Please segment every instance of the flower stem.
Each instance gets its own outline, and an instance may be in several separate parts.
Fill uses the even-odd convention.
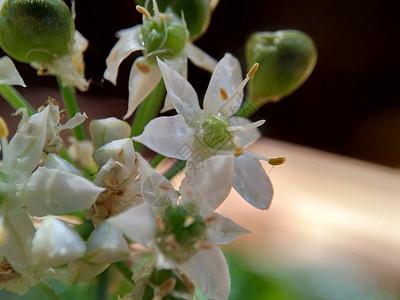
[[[132,125],[132,129],[131,136],[137,136],[142,133],[144,128],[151,120],[157,116],[161,108],[161,106],[165,97],[166,90],[165,89],[164,81],[160,79],[160,81],[152,92],[145,99],[139,107],[135,115]],[[137,142],[134,142],[134,147],[137,152],[143,153],[145,146]]]
[[[67,86],[63,86],[60,77],[57,76],[57,82],[63,99],[64,105],[65,107],[67,112],[68,118],[72,118],[78,111],[79,113],[79,107],[73,89]],[[85,138],[85,133],[83,125],[81,124],[81,125],[77,126],[73,129],[74,135],[77,140],[84,140]]]
[[[95,300],[105,300],[109,297],[107,297],[108,283],[110,278],[109,273],[109,268],[108,268],[100,274],[98,278],[98,281],[96,293]]]
[[[22,96],[14,87],[7,85],[0,85],[0,95],[15,109],[22,108],[20,107],[25,107],[30,115],[34,114],[36,110],[32,108],[32,107]]]
[[[247,118],[248,118],[254,114],[261,106],[256,104],[258,103],[253,101],[250,99],[246,99],[248,100],[244,101],[240,109],[239,110],[235,115],[236,116]]]
[[[156,168],[166,157],[160,154],[157,154],[155,157],[154,156],[150,162],[150,166],[153,168]]]
[[[186,161],[182,161],[184,160],[176,162],[171,168],[170,166],[170,168],[164,175],[167,179],[171,179],[172,178],[182,170],[186,165]]]
[[[113,264],[125,278],[130,284],[134,286],[135,284],[132,278],[133,276],[133,274],[129,267],[123,262],[118,262]]]
[[[38,286],[45,292],[49,299],[54,300],[60,300],[60,299],[54,291],[48,286],[43,282],[42,281],[38,283]]]

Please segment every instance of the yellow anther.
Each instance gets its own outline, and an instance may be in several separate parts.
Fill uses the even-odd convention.
[[[7,241],[8,237],[8,233],[6,229],[2,224],[0,227],[0,246],[4,245]]]
[[[227,89],[225,89],[222,87],[220,87],[220,98],[223,100],[228,100],[229,98],[229,96],[226,90]]]
[[[268,161],[269,164],[273,166],[277,166],[282,164],[285,163],[286,159],[285,157],[279,157],[275,158],[270,158]]]
[[[236,146],[234,150],[234,156],[237,157],[238,157],[243,154],[243,148],[239,147]]]
[[[144,64],[140,62],[135,62],[136,67],[143,73],[149,73],[150,71],[149,67]]]
[[[139,5],[137,5],[136,8],[137,11],[146,17],[150,19],[151,17],[151,16],[148,10],[145,8]]]
[[[255,73],[258,69],[259,65],[258,63],[255,63],[249,71],[246,76],[246,77],[251,78],[253,77]]]
[[[183,223],[184,227],[188,227],[194,223],[195,222],[195,218],[193,216],[189,215],[185,218],[184,225]]]
[[[169,294],[174,290],[176,283],[176,279],[172,278],[165,280],[160,286],[158,290],[157,296],[161,297],[161,298]]]
[[[8,136],[9,134],[8,126],[7,125],[5,121],[1,116],[0,119],[0,138],[4,138]]]

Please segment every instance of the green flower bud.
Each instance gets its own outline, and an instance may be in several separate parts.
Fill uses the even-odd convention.
[[[233,150],[235,145],[234,145],[232,136],[227,129],[229,123],[220,117],[215,115],[211,115],[207,117],[202,125],[203,129],[203,140],[205,145],[210,148],[218,150]]]
[[[130,137],[131,129],[130,125],[126,122],[118,119],[114,117],[96,120],[92,120],[89,125],[89,129],[91,137],[93,144],[96,149],[112,141],[126,138]]]
[[[314,44],[312,40],[309,36],[302,32],[294,30],[285,30],[274,32],[257,32],[252,34],[246,43],[246,62],[249,67],[255,63],[259,63],[259,68],[249,83],[250,102],[257,108],[270,101],[277,101],[295,91],[309,76],[313,70],[317,59],[317,52]]]
[[[42,62],[49,61],[67,54],[71,48],[75,29],[73,18],[71,12],[64,2],[60,0],[8,0],[4,4],[0,14],[0,45],[8,55],[19,61],[28,63],[33,62]]]
[[[172,20],[165,22],[161,22],[155,18],[151,18],[144,21],[141,31],[142,40],[146,55],[153,53],[153,52],[164,57],[173,57],[179,54],[183,49],[187,41],[187,35],[185,29],[182,25],[177,23]]]
[[[212,9],[210,5],[211,0],[161,0],[157,2],[160,11],[165,12],[169,7],[180,19],[181,15],[181,12],[183,12],[187,25],[190,35],[191,40],[195,40],[202,36],[207,29],[209,25],[212,12]],[[150,11],[148,12],[153,12],[153,6],[150,0],[148,7],[145,7]],[[146,1],[144,0],[136,0],[137,4],[144,6]]]

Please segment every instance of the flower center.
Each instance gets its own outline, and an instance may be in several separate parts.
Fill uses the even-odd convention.
[[[218,150],[231,150],[235,147],[231,133],[227,129],[229,123],[225,119],[220,116],[210,115],[205,120],[202,125],[203,129],[203,140],[205,145],[210,148]]]

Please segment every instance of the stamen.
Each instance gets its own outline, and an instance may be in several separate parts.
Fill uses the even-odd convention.
[[[136,8],[136,10],[147,18],[150,19],[151,17],[151,16],[148,10],[145,8],[139,5],[137,5]]]
[[[194,293],[195,289],[195,286],[190,279],[186,274],[181,274],[182,280],[184,285],[186,286],[189,291],[189,292]]]
[[[138,69],[143,73],[149,73],[150,71],[149,67],[144,64],[140,62],[136,61],[135,64]]]
[[[8,136],[9,134],[8,126],[7,125],[5,121],[1,116],[0,119],[0,138],[4,138]]]
[[[1,227],[0,225],[0,246],[4,245],[7,241],[8,237],[8,233],[6,228],[2,225]]]
[[[220,87],[220,98],[223,100],[228,100],[229,98],[229,96],[226,90],[222,87]]]
[[[270,158],[268,161],[269,164],[273,166],[277,166],[282,164],[285,163],[286,159],[285,157],[279,157],[275,158]]]
[[[167,295],[171,292],[172,292],[176,284],[176,279],[172,278],[169,279],[163,282],[159,288],[157,295],[158,296],[162,298],[163,297]]]
[[[165,224],[161,216],[157,216],[156,219],[156,225],[158,229],[160,232],[164,232],[165,230]]]
[[[259,65],[258,63],[255,63],[249,71],[246,76],[246,77],[251,78],[253,77],[255,73],[258,69]]]
[[[193,216],[189,215],[185,218],[185,220],[183,226],[185,227],[189,227],[191,225],[195,222],[195,218]]]
[[[238,157],[243,154],[243,148],[236,146],[234,150],[234,156],[237,157]]]
[[[204,216],[203,220],[206,224],[207,223],[215,221],[217,219],[217,215],[213,215],[205,217]]]

